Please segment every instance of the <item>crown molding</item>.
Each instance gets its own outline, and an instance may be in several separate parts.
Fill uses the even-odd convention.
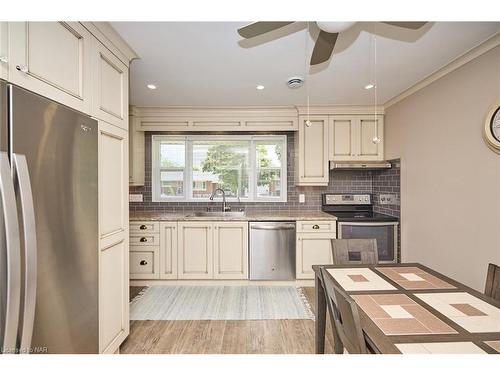
[[[435,71],[422,80],[408,88],[396,96],[387,101],[384,105],[386,109],[422,89],[429,85],[435,81],[450,73],[487,52],[500,45],[500,32],[491,37],[484,42],[468,51],[444,66]]]
[[[103,43],[123,62],[128,66],[130,61],[139,58],[138,54],[131,47],[110,24],[109,22],[81,22],[84,27]],[[115,48],[110,48],[111,46]]]
[[[166,106],[162,107],[134,106],[130,106],[130,115],[138,117],[195,117],[205,118],[210,117],[225,118],[246,117],[244,118],[259,117],[285,117],[303,115],[340,115],[372,114],[375,110],[375,106],[343,106],[313,106],[308,108],[305,106],[269,106],[265,107],[247,106],[232,107],[230,106],[223,107],[223,106],[212,107],[206,106]],[[384,106],[376,106],[377,114],[384,114]]]

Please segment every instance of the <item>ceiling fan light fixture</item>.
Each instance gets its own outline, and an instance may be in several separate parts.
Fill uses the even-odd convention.
[[[324,31],[330,33],[339,33],[344,31],[348,29],[353,26],[356,22],[350,21],[337,22],[327,21],[318,21],[316,22],[319,28]]]

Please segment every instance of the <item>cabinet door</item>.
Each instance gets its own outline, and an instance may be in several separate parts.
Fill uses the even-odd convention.
[[[329,160],[333,160],[346,161],[355,159],[356,139],[355,135],[356,133],[355,129],[357,120],[351,116],[329,116]]]
[[[129,333],[129,312],[128,308],[129,290],[129,244],[128,221],[128,145],[127,132],[110,124],[100,121],[99,126],[99,217],[100,257],[99,304],[100,318],[100,352],[114,353]]]
[[[216,222],[214,226],[214,279],[248,279],[248,222]]]
[[[129,185],[134,186],[144,186],[145,180],[145,144],[144,131],[138,130],[138,126],[139,118],[130,115],[129,120]]]
[[[128,131],[128,67],[123,63],[101,43],[96,39],[92,39],[92,115],[119,127]]]
[[[367,115],[358,117],[358,146],[356,160],[365,161],[383,160],[384,156],[383,150],[384,148],[383,116],[374,116]]]
[[[158,279],[160,276],[160,263],[159,259],[160,249],[159,247],[143,246],[130,246],[129,259],[130,275],[130,279]]]
[[[313,279],[314,277],[313,265],[329,264],[333,264],[333,259],[330,239],[336,239],[336,235],[333,231],[332,233],[298,233],[296,246],[297,250],[296,257],[296,279]]]
[[[329,177],[328,152],[328,116],[310,116],[308,121],[308,116],[299,116],[298,149],[297,151],[299,171],[297,185],[327,185]]]
[[[192,222],[178,222],[178,279],[213,279],[213,227],[211,222],[194,221]]]
[[[160,279],[177,279],[177,252],[178,254],[177,239],[178,231],[176,222],[160,222]]]
[[[0,22],[0,79],[8,80],[8,63],[9,59],[8,50],[8,22]]]
[[[85,113],[90,113],[90,59],[91,35],[79,22],[11,22],[9,26],[9,46],[10,50],[9,63],[9,80],[15,84]]]

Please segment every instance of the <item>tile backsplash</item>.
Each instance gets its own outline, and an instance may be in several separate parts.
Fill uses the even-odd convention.
[[[397,167],[390,170],[378,171],[330,171],[330,177],[328,186],[322,187],[300,187],[294,185],[295,170],[294,145],[294,132],[281,132],[272,134],[285,134],[287,138],[288,196],[288,202],[265,202],[243,203],[231,202],[230,204],[233,210],[244,209],[262,210],[311,211],[321,211],[321,195],[326,192],[339,193],[373,193],[375,202],[378,202],[378,194],[390,193],[395,194],[399,197],[399,160],[395,163]],[[130,187],[130,194],[143,194],[143,202],[130,202],[130,211],[188,211],[212,209],[218,209],[220,204],[220,198],[213,202],[152,202],[151,175],[151,142],[153,134],[168,134],[157,132],[145,132],[145,186],[137,187]],[[387,213],[399,217],[399,198],[395,205],[383,206],[376,203],[375,208],[378,212]],[[299,194],[305,194],[305,203],[299,203]]]

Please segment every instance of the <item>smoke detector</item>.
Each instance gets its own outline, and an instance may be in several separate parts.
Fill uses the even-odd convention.
[[[287,86],[291,89],[296,89],[302,87],[304,81],[305,80],[301,77],[296,76],[298,77],[293,77],[289,78],[287,82]]]

